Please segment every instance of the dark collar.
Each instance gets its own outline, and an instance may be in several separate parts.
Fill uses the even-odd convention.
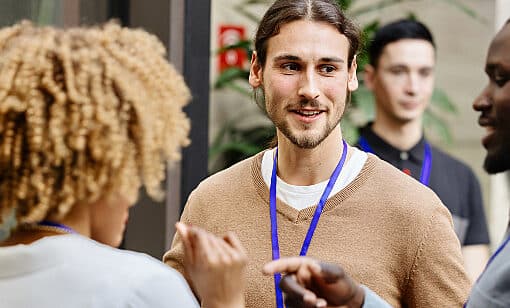
[[[422,134],[422,138],[412,148],[407,151],[399,150],[401,149],[396,148],[387,142],[381,137],[376,134],[372,129],[372,124],[370,121],[365,127],[361,128],[360,133],[361,136],[364,137],[376,155],[380,157],[385,160],[392,161],[396,161],[401,160],[401,153],[406,151],[409,156],[408,158],[420,163],[423,161],[424,157],[425,139]]]

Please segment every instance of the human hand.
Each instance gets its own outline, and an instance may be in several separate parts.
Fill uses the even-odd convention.
[[[248,259],[245,250],[236,236],[230,232],[222,238],[216,236],[198,227],[193,226],[189,226],[183,223],[177,223],[176,228],[182,238],[184,246],[185,258],[185,269],[192,281],[196,291],[201,299],[203,307],[212,308],[222,307],[227,308],[240,308],[245,307],[244,300],[244,272]]]
[[[284,258],[267,263],[262,270],[266,275],[271,275],[278,272],[285,274],[281,279],[280,286],[285,295],[285,302],[287,307],[297,308],[298,307],[316,307],[337,306],[354,307],[358,308],[362,306],[364,299],[364,291],[340,266],[332,264],[321,262],[308,257],[290,257]]]

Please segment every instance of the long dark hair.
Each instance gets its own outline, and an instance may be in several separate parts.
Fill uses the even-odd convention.
[[[280,28],[284,25],[293,21],[305,19],[320,22],[324,22],[333,26],[342,34],[346,36],[349,42],[348,66],[350,67],[355,55],[360,47],[360,32],[357,26],[345,16],[336,2],[331,0],[276,0],[264,15],[259,25],[255,38],[255,48],[259,64],[263,67],[266,61],[268,40],[279,33]]]

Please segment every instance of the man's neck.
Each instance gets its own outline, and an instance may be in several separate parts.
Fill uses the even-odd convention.
[[[373,132],[383,139],[392,146],[400,150],[407,151],[417,144],[422,137],[423,133],[422,128],[422,122],[421,118],[414,121],[404,122],[406,123],[388,120],[383,117],[376,117],[372,127]]]
[[[288,184],[303,186],[313,185],[329,179],[332,173],[339,161],[343,150],[341,128],[338,125],[331,133],[331,134],[316,147],[312,149],[306,149],[300,148],[294,144],[278,131],[278,167],[277,172],[279,177]]]

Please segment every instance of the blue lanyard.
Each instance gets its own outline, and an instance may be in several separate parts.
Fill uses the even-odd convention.
[[[348,148],[346,143],[343,139],[343,146],[342,155],[340,160],[332,174],[318,204],[311,222],[306,236],[301,249],[300,256],[305,256],[309,247],[312,238],[320,217],[325,204],[343,167],[346,157]],[[276,260],[280,258],[280,255],[278,239],[277,216],[276,209],[276,199],[277,165],[278,149],[276,149],[276,153],[274,158],[270,188],[270,210],[271,226],[272,248],[272,259]],[[274,276],[276,299],[276,304],[278,308],[283,308],[283,296],[280,287],[281,274],[277,272]]]
[[[505,240],[492,255],[488,261],[484,269],[484,270],[477,279],[475,284],[478,283],[478,282],[482,276],[486,271],[489,266],[500,252],[501,252],[510,241],[510,236],[509,234]],[[463,306],[464,308],[467,307],[468,301],[466,301],[466,302]]]
[[[432,164],[432,157],[431,148],[428,142],[425,142],[424,147],[424,159],[422,165],[420,177],[420,182],[426,186],[428,186],[431,172]],[[357,140],[359,145],[363,151],[371,153],[376,153],[372,149],[367,140],[362,136]]]
[[[61,229],[61,230],[71,234],[76,233],[76,231],[69,227],[63,224],[58,223],[46,220],[44,220],[39,222],[38,221],[37,225],[44,226],[52,227],[56,229]]]

